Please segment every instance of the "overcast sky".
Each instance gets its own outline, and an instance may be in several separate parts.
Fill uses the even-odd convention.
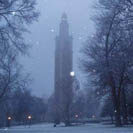
[[[68,20],[70,27],[70,34],[72,34],[74,39],[73,46],[74,44],[74,70],[76,74],[78,79],[82,82],[81,74],[80,73],[78,69],[78,61],[80,56],[79,52],[81,48],[83,45],[83,41],[87,39],[87,36],[91,35],[93,31],[93,25],[90,18],[93,13],[92,7],[95,1],[96,0],[37,0],[38,4],[38,6],[37,7],[41,14],[38,21],[32,24],[29,29],[32,33],[26,37],[28,41],[32,44],[32,48],[30,51],[30,57],[24,57],[22,61],[24,65],[24,68],[29,74],[30,72],[31,76],[34,80],[30,87],[32,90],[33,94],[37,95],[38,96],[49,95],[53,93],[54,87],[54,65],[55,43],[55,39],[56,35],[58,35],[59,26],[61,19],[61,15],[65,12],[66,12],[68,16]]]

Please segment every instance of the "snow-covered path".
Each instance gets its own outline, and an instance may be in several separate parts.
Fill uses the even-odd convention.
[[[122,128],[115,128],[110,126],[106,126],[98,124],[92,124],[72,127],[58,127],[54,128],[53,125],[49,124],[43,124],[41,125],[36,125],[29,127],[31,128],[27,127],[22,127],[24,126],[17,127],[13,127],[7,130],[8,129],[2,129],[1,128],[0,133],[133,133],[133,127],[131,128],[132,127],[124,128],[126,127]]]

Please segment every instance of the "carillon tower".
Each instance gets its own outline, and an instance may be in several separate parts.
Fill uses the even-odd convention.
[[[59,34],[56,38],[56,42],[55,57],[55,94],[54,92],[55,100],[55,123],[58,124],[62,118],[63,117],[65,116],[64,112],[65,112],[66,104],[69,102],[68,99],[70,100],[71,96],[70,96],[72,92],[72,78],[70,74],[72,72],[73,66],[73,53],[72,42],[73,40],[71,35],[70,37],[69,30],[69,25],[67,20],[67,16],[65,12],[62,16],[60,25]]]

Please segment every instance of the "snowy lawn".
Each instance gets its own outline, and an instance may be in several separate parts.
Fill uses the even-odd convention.
[[[72,127],[60,127],[62,126],[54,128],[52,124],[42,124],[40,125],[36,125],[29,127],[31,128],[27,127],[20,126],[18,127],[13,127],[9,129],[2,129],[1,128],[0,133],[133,133],[133,127],[129,127],[117,128],[111,126],[96,124],[91,124],[78,126]]]

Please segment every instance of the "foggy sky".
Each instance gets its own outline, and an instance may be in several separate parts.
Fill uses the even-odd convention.
[[[37,0],[38,4],[37,9],[40,11],[41,15],[39,18],[38,22],[33,23],[30,27],[29,29],[31,33],[30,35],[26,36],[27,41],[29,41],[32,45],[32,49],[30,49],[30,57],[25,57],[21,60],[24,66],[24,70],[29,73],[31,74],[31,76],[34,80],[32,84],[31,83],[30,88],[35,95],[40,96],[48,95],[52,94],[52,93],[54,89],[54,64],[55,44],[55,38],[58,34],[59,26],[61,19],[61,15],[65,12],[66,12],[68,16],[68,20],[70,27],[70,34],[72,34],[74,39],[73,46],[74,44],[74,70],[78,79],[82,82],[81,74],[80,73],[78,69],[78,61],[80,57],[80,49],[83,45],[83,41],[87,39],[87,36],[92,34],[93,30],[93,26],[89,16],[91,16],[93,11],[92,8],[93,3],[94,4],[95,0]]]

